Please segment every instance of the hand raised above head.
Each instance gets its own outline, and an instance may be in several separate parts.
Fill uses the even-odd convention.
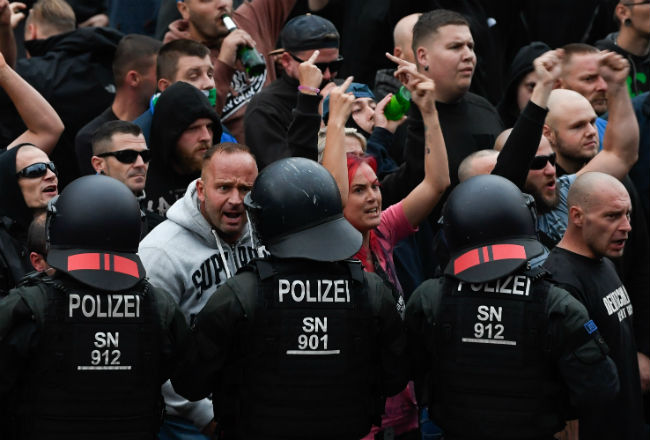
[[[346,92],[353,80],[353,76],[349,76],[342,84],[331,89],[329,96],[329,111],[328,126],[332,124],[338,124],[342,126],[344,125],[350,116],[355,98],[351,92]]]
[[[558,79],[562,71],[562,62],[564,58],[564,49],[555,49],[557,50],[548,51],[541,55],[533,61],[534,68],[538,81],[546,83],[553,83]]]
[[[628,60],[616,52],[605,51],[601,51],[599,63],[599,73],[608,84],[609,85],[614,85],[616,84],[621,85],[625,84],[629,71],[630,66]]]

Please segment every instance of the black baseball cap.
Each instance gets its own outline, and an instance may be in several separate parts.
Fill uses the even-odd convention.
[[[311,14],[306,14],[295,17],[287,22],[281,32],[280,39],[282,47],[271,52],[271,54],[278,54],[286,51],[291,52],[328,48],[339,48],[340,36],[334,24],[325,18]]]

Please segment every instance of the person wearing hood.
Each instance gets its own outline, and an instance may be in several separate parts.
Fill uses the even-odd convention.
[[[75,151],[75,136],[82,127],[110,106],[115,94],[115,86],[112,70],[112,62],[117,45],[123,35],[119,32],[108,28],[88,28],[76,29],[75,13],[64,0],[38,0],[31,9],[25,24],[25,47],[30,57],[17,62],[15,71],[46,98],[62,119],[65,129],[52,155],[52,160],[59,165],[59,182],[62,187],[79,175]],[[24,129],[16,112],[4,97],[0,97],[0,131],[3,137],[0,142],[6,144],[8,139],[13,139]]]
[[[213,144],[213,139],[220,139],[221,129],[219,118],[206,96],[198,89],[190,84],[180,81],[171,85],[160,96],[156,104],[151,127],[150,146],[152,153],[152,160],[145,189],[146,193],[145,209],[164,215],[171,205],[182,196],[189,183],[199,176],[203,155]]]
[[[198,0],[177,0],[176,5],[182,18],[171,23],[163,39],[164,43],[179,39],[190,39],[204,44],[210,49],[217,92],[216,107],[225,125],[239,142],[246,143],[243,122],[245,110],[252,97],[276,78],[275,59],[269,54],[274,48],[284,24],[296,4],[296,0],[265,0],[241,2],[237,8],[233,8],[233,0],[206,1]],[[241,46],[255,47],[266,63],[261,74],[248,73],[240,61],[239,50]],[[224,19],[227,15],[237,28],[233,30],[225,25]]]
[[[533,90],[536,84],[536,78],[533,61],[544,53],[551,50],[549,46],[543,42],[535,41],[521,48],[517,53],[508,71],[507,78],[507,85],[503,96],[497,107],[498,112],[505,127],[509,128],[514,126],[517,119],[530,99]]]
[[[232,143],[221,143],[209,149],[204,157],[201,176],[190,183],[184,196],[169,209],[167,219],[147,235],[140,243],[139,253],[152,284],[165,288],[175,299],[188,322],[192,323],[195,317],[218,288],[251,260],[260,255],[255,245],[243,203],[244,197],[252,187],[258,172],[255,160],[245,145]],[[196,436],[214,429],[212,402],[208,399],[190,402],[175,394],[169,383],[162,388],[170,418],[165,422],[160,439],[180,430],[193,432]]]
[[[600,49],[614,51],[625,57],[630,63],[630,70],[627,80],[628,90],[632,98],[650,90],[650,3],[642,1],[619,1],[614,11],[615,19],[620,25],[618,32],[608,34],[605,38],[596,42],[595,46]]]
[[[44,211],[50,199],[58,194],[57,185],[57,174],[55,166],[49,159],[46,153],[31,144],[19,144],[0,155],[0,223],[0,297],[6,295],[10,289],[16,286],[23,276],[32,271],[26,244],[28,227],[35,216]]]

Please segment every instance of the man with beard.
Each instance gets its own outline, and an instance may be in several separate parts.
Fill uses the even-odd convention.
[[[147,147],[140,127],[130,122],[117,120],[104,123],[94,133],[91,141],[93,155],[91,161],[93,169],[99,174],[104,174],[120,181],[128,187],[142,204],[145,199],[145,187],[151,152]],[[163,217],[141,206],[143,218],[142,238],[158,224],[163,221]]]
[[[587,98],[597,115],[601,115],[607,112],[607,100],[608,84],[602,76],[600,72],[600,61],[602,57],[598,49],[590,45],[579,43],[573,43],[564,46],[565,55],[563,66],[562,73],[557,83],[559,88],[573,90]]]
[[[594,406],[588,412],[578,413],[580,438],[589,439],[613,438],[627,440],[643,438],[643,425],[641,391],[635,339],[632,320],[633,304],[610,259],[620,257],[631,229],[630,222],[631,201],[625,187],[615,178],[603,173],[589,172],[577,178],[569,191],[566,203],[568,207],[568,224],[563,238],[552,251],[544,265],[552,274],[552,278],[584,304],[610,349],[610,355],[616,364],[620,381],[620,391],[614,400],[608,402],[596,401]]]
[[[203,159],[201,177],[190,183],[184,196],[169,209],[167,219],[157,227],[140,243],[139,252],[152,284],[164,288],[172,295],[190,324],[194,322],[195,317],[218,288],[252,259],[258,256],[243,204],[244,197],[252,187],[257,175],[256,161],[244,144],[222,143],[209,149]],[[182,432],[194,439],[205,438],[200,432],[208,435],[214,430],[212,401],[206,398],[192,403],[176,394],[168,382],[163,388],[168,417],[161,431],[160,439],[178,438],[172,434]]]
[[[318,108],[322,98],[321,91],[335,77],[342,62],[339,52],[339,33],[330,21],[315,15],[308,14],[293,18],[284,27],[281,34],[282,48],[273,51],[281,54],[279,60],[283,67],[283,74],[250,100],[245,114],[246,142],[255,156],[260,169],[281,158],[299,156],[317,160],[317,137],[321,119]]]
[[[188,184],[198,177],[201,170],[203,155],[213,144],[213,139],[219,139],[221,135],[221,127],[218,116],[203,93],[195,87],[180,80],[168,87],[161,95],[156,104],[152,122],[150,142],[152,153],[152,165],[149,170],[146,185],[145,208],[163,216],[172,204],[184,194]]]

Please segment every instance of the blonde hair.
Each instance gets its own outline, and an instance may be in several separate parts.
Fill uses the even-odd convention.
[[[354,128],[345,127],[345,136],[355,137],[361,144],[362,149],[365,154],[367,147],[367,141],[365,137]],[[325,146],[327,127],[324,127],[319,130],[318,135],[318,162],[322,163],[323,154]]]
[[[28,23],[34,21],[43,29],[43,33],[50,36],[58,34],[72,31],[76,29],[76,19],[75,14],[71,6],[65,0],[39,0],[33,6],[28,17]]]

